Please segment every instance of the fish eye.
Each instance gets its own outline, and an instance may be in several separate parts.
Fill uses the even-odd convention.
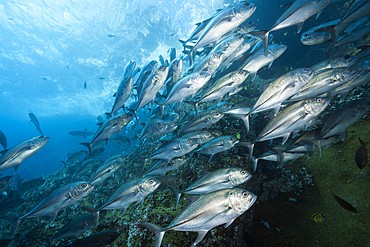
[[[243,197],[247,197],[249,194],[249,193],[245,191],[244,193],[243,191]]]
[[[241,173],[242,174],[244,175],[246,172],[247,171],[242,170]]]
[[[83,189],[87,187],[87,184],[85,182],[83,185],[82,183],[82,187]]]
[[[306,72],[310,72],[308,71],[311,69],[307,68],[305,70]]]
[[[192,143],[192,140],[188,140],[188,143]]]
[[[304,37],[308,37],[309,35],[308,34],[304,34]]]
[[[149,183],[153,184],[151,183],[154,183],[154,179],[150,179],[149,182]]]
[[[316,99],[317,103],[319,103],[323,100],[320,98],[318,98]]]

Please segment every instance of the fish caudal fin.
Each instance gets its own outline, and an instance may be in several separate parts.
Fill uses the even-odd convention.
[[[164,234],[165,233],[164,228],[161,227],[151,223],[147,222],[142,222],[144,223],[140,223],[140,225],[146,228],[151,231],[155,234],[155,247],[160,247]]]
[[[84,142],[79,144],[86,146],[88,148],[89,152],[89,157],[92,153],[92,148],[90,143],[88,143]]]
[[[174,209],[178,208],[177,207],[182,193],[178,191],[178,190],[171,186],[168,187],[172,190],[171,191],[176,195],[176,201]]]
[[[263,45],[265,53],[267,52],[268,42],[269,35],[269,31],[263,30],[259,30],[261,31],[254,31],[249,33],[252,35],[259,36],[263,41]]]
[[[10,235],[13,236],[15,233],[20,223],[21,219],[15,216],[7,215],[3,215],[5,216],[0,216],[0,218],[3,218],[7,220],[12,224],[11,229]]]

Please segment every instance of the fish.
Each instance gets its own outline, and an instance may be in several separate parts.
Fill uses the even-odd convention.
[[[254,35],[258,35],[263,39],[263,43],[264,51],[267,51],[268,40],[268,36],[270,32],[285,28],[290,26],[297,25],[297,32],[298,34],[301,30],[305,21],[312,16],[317,14],[317,18],[325,7],[329,5],[333,0],[319,0],[321,1],[313,0],[297,0],[292,3],[283,4],[288,7],[284,13],[279,17],[271,28],[267,31],[261,30],[263,31],[255,31],[251,33]]]
[[[247,103],[241,103],[237,105],[236,105],[223,113],[228,114],[232,117],[237,118],[238,118],[242,120],[246,128],[247,134],[249,131],[249,116],[247,113],[251,110],[251,106]],[[236,138],[240,139],[240,134],[237,134]]]
[[[160,247],[165,232],[170,230],[181,231],[193,231],[198,233],[198,236],[193,245],[195,245],[202,241],[207,232],[213,228],[220,225],[225,224],[225,227],[230,226],[235,219],[246,211],[255,203],[257,196],[250,192],[239,188],[233,188],[229,189],[225,189],[209,193],[201,196],[180,213],[167,227],[161,227],[151,223],[147,222],[140,223],[140,225],[152,231],[155,235],[155,247]]]
[[[134,113],[136,118],[137,118],[136,111],[141,108],[148,104],[150,102],[154,102],[154,99],[159,90],[163,87],[168,74],[169,68],[168,66],[163,66],[162,64],[157,70],[152,72],[144,82],[139,95],[138,100],[132,107],[132,108],[127,109],[130,111]]]
[[[277,115],[271,119],[260,133],[255,140],[249,147],[249,153],[250,157],[252,156],[254,143],[266,140],[269,140],[281,137],[283,137],[282,145],[288,140],[291,133],[292,132],[300,129],[305,126],[309,126],[312,121],[329,105],[330,101],[328,98],[317,97],[304,100],[298,102],[290,105],[279,111]]]
[[[104,80],[106,78],[102,77],[99,77],[100,80]]]
[[[360,70],[349,68],[337,68],[333,69],[329,69],[321,72],[322,73],[315,74],[313,78],[306,84],[301,88],[300,93],[289,98],[289,101],[297,101],[318,96],[325,93],[329,93],[336,88],[343,85],[353,79],[359,76],[361,72]]]
[[[67,153],[67,157],[64,161],[60,161],[65,165],[77,162],[86,151],[73,151],[75,152]]]
[[[363,1],[362,3],[354,7],[355,8],[348,9],[346,13],[336,25],[333,25],[321,28],[315,31],[316,32],[323,32],[323,31],[332,33],[331,34],[331,38],[334,43],[337,41],[338,34],[344,29],[351,23],[363,17],[370,15],[370,2],[368,1]]]
[[[78,181],[63,186],[57,189],[52,192],[42,200],[30,211],[24,215],[20,217],[10,216],[2,216],[2,217],[13,222],[12,223],[11,235],[13,236],[21,220],[24,219],[37,217],[50,215],[53,222],[59,211],[74,204],[91,193],[94,187],[93,185],[87,182],[83,181]]]
[[[97,211],[118,209],[121,210],[121,216],[124,215],[127,208],[130,204],[134,202],[143,200],[147,196],[156,190],[160,185],[160,181],[154,177],[146,177],[144,178],[139,178],[125,183],[120,186],[110,197],[104,204],[97,209]]]
[[[9,149],[4,150],[0,152],[2,154],[3,154],[0,158],[0,172],[8,169],[14,167],[14,171],[16,172],[21,162],[26,159],[30,157],[36,153],[49,141],[50,137],[45,136],[41,136],[39,137],[34,137],[24,141]]]
[[[76,241],[72,243],[65,247],[84,247],[88,246],[93,247],[104,247],[112,243],[119,237],[120,233],[115,231],[109,230],[105,231],[103,231],[96,233],[90,235],[84,238],[76,240]]]
[[[90,208],[85,207],[81,207],[84,209],[90,212],[86,214],[83,214],[71,220],[58,231],[51,239],[73,238],[74,238],[80,233],[90,230],[94,229],[98,224],[99,222],[99,216],[96,212],[95,210],[90,210]]]
[[[221,10],[214,16],[207,23],[190,52],[189,57],[190,65],[192,64],[196,50],[207,45],[211,43],[215,43],[225,34],[237,27],[249,18],[253,14],[256,9],[256,5],[252,3],[245,2],[241,2]]]
[[[209,81],[212,75],[212,74],[202,71],[199,72],[195,72],[189,75],[184,77],[177,82],[176,83],[173,87],[171,91],[168,95],[163,105],[178,102],[181,108],[181,102],[187,97],[191,95],[193,95]]]
[[[151,175],[149,176],[158,179],[160,182],[160,186],[155,190],[158,191],[168,189],[171,187],[174,188],[174,187],[178,187],[183,181],[182,179],[174,175]]]
[[[134,60],[132,60],[128,62],[124,70],[123,77],[123,79],[131,77],[133,77],[133,72],[135,71],[136,63]]]
[[[284,53],[287,48],[287,46],[283,44],[277,43],[273,44],[270,44],[267,48],[267,49],[266,53],[262,48],[258,50],[249,57],[239,68],[250,72],[250,74],[252,82],[256,79],[256,75],[259,69],[267,65],[269,69],[270,68],[274,61]]]
[[[36,116],[31,112],[29,114],[30,120],[31,118],[30,123],[32,122],[40,133],[42,137],[43,135],[44,137],[44,135],[40,127],[40,126],[39,122]]]
[[[217,110],[213,110],[211,111],[207,111],[198,113],[197,115],[192,118],[184,125],[180,131],[181,132],[186,133],[196,131],[207,128],[209,128],[214,124],[218,122],[218,121],[225,115]]]
[[[116,136],[112,139],[110,140],[118,143],[127,143],[128,141],[130,147],[131,145],[131,141],[134,139],[130,139],[130,138],[126,136],[122,136],[118,135],[119,136]]]
[[[205,143],[202,147],[193,151],[202,154],[209,155],[210,157],[208,161],[210,163],[214,155],[220,152],[226,151],[232,148],[237,144],[239,143],[239,141],[236,137],[232,136],[221,136],[209,141],[210,142]]]
[[[4,149],[5,151],[7,148],[7,139],[4,133],[0,130],[0,143]]]
[[[166,121],[159,119],[149,119],[145,124],[144,128],[143,128],[139,137],[139,139],[147,138],[151,138],[168,134],[176,130],[178,126],[175,123]]]
[[[136,88],[139,94],[141,91],[142,87],[144,83],[148,77],[156,68],[158,64],[158,62],[154,60],[152,60],[152,61],[145,65],[141,71],[134,85],[134,88]]]
[[[190,158],[190,156],[188,155],[183,155],[185,156],[176,157],[172,159],[168,162],[165,160],[160,160],[158,161],[142,175],[145,175],[143,176],[159,175],[163,176],[164,175],[168,172],[175,170],[179,170],[180,167],[187,162]]]
[[[358,212],[355,207],[354,207],[349,203],[340,197],[334,194],[331,188],[330,189],[331,193],[334,198],[341,207],[349,211],[354,213],[358,213]]]
[[[115,100],[112,109],[110,113],[105,113],[111,117],[116,112],[120,109],[123,108],[121,109],[125,110],[125,104],[127,100],[131,95],[132,89],[133,89],[134,81],[132,77],[124,77],[124,78],[121,82],[115,94],[114,93]]]
[[[218,130],[202,130],[198,131],[194,131],[181,136],[181,138],[190,138],[195,139],[198,144],[201,145],[202,145],[214,139],[215,138],[222,136],[222,132]]]
[[[196,72],[202,72],[200,71],[206,72],[210,74],[214,74],[220,65],[224,58],[224,51],[217,51],[213,53],[210,53],[200,61],[191,68],[190,67],[189,71]]]
[[[82,130],[70,131],[69,134],[74,136],[77,137],[84,137],[86,140],[86,136],[87,137],[91,135],[94,135],[94,133],[88,130],[87,129],[86,127],[84,130]]]
[[[177,208],[181,195],[185,193],[190,194],[205,194],[219,190],[231,188],[235,187],[246,182],[252,178],[252,176],[249,172],[244,169],[236,167],[232,167],[230,168],[223,168],[212,171],[206,174],[195,181],[191,184],[185,189],[181,191],[177,191],[175,188],[171,187],[171,189],[176,195],[176,201],[175,208]]]
[[[279,112],[281,105],[287,99],[301,91],[302,87],[303,87],[311,80],[315,73],[315,71],[309,68],[300,68],[286,73],[274,81],[269,84],[267,88],[266,88],[248,114],[248,115],[271,109],[274,109],[274,116]]]
[[[366,100],[354,100],[341,105],[334,111],[332,111],[325,121],[322,129],[319,135],[318,139],[326,138],[337,135],[340,135],[342,141],[344,142],[346,129],[350,126],[355,123],[364,116],[366,112],[370,110],[370,101]]]
[[[368,161],[368,151],[366,148],[366,147],[370,142],[365,142],[360,139],[362,138],[359,138],[359,139],[361,146],[356,152],[355,157],[355,161],[357,165],[360,169],[362,169],[367,165]]]
[[[350,67],[355,64],[358,60],[358,58],[354,56],[348,55],[343,55],[345,56],[341,56],[333,58],[328,59],[318,63],[310,67],[310,69],[312,69],[317,74],[322,71],[329,69],[339,68],[346,67]]]
[[[114,174],[114,172],[118,170],[120,168],[124,161],[125,157],[124,155],[116,155],[105,161],[103,165],[99,167],[90,179],[89,182],[95,186],[95,185],[103,183],[105,179]]]
[[[326,217],[325,218],[322,214],[318,213],[316,213],[312,215],[311,218],[313,220],[316,222],[322,222]]]
[[[100,126],[94,135],[93,139],[90,143],[86,143],[84,142],[79,144],[86,146],[89,150],[89,153],[91,156],[92,152],[92,144],[95,143],[105,140],[107,144],[111,135],[118,131],[122,131],[120,130],[127,125],[132,119],[133,118],[133,114],[129,113],[123,113],[115,116],[105,121],[104,123],[98,124]]]
[[[170,160],[174,158],[183,156],[189,153],[197,148],[199,144],[198,144],[194,138],[179,138],[181,139],[176,139],[170,140],[161,145],[155,152],[148,156],[148,158],[155,159],[161,159],[166,160],[168,164]]]
[[[173,60],[170,65],[169,69],[168,78],[165,83],[166,97],[167,97],[169,93],[172,89],[176,82],[178,82],[181,78],[181,76],[183,68],[183,59],[179,58],[180,59]]]
[[[94,159],[91,159],[91,158],[84,161],[79,165],[77,170],[76,170],[72,176],[72,178],[73,178],[80,175],[84,174],[86,172],[90,169],[99,164],[100,164],[100,162]]]
[[[13,178],[13,176],[3,176],[1,177],[0,178],[0,194],[4,194],[5,193],[6,195],[6,192],[5,192],[11,182]]]
[[[85,80],[84,85],[84,89],[88,88],[87,87],[87,82]]]
[[[208,89],[207,91],[200,96],[200,98],[195,101],[185,101],[185,102],[193,105],[196,112],[197,114],[198,110],[198,105],[199,103],[213,100],[217,100],[221,101],[223,96],[227,94],[243,83],[249,75],[250,74],[248,71],[244,70],[238,70],[227,74],[222,77],[214,82]]]
[[[336,19],[324,23],[318,26],[316,26],[302,33],[301,38],[300,40],[302,44],[307,45],[317,45],[325,42],[330,40],[331,36],[330,32],[316,32],[316,30],[333,25],[335,25],[339,23],[340,19]]]
[[[108,37],[116,37],[114,35],[110,34],[108,34]]]

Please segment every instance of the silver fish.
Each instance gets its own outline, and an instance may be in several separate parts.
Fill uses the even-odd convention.
[[[189,153],[198,147],[198,144],[195,139],[189,138],[182,138],[178,139],[170,140],[166,142],[161,146],[152,154],[147,158],[158,159],[160,159],[167,160],[167,164],[172,158],[180,157],[184,155]]]
[[[159,119],[149,119],[146,123],[139,137],[139,139],[147,138],[151,138],[165,135],[170,133],[176,130],[178,126],[175,123],[166,121]]]
[[[286,4],[289,7],[268,31],[261,31],[253,32],[254,35],[259,35],[264,41],[264,50],[267,51],[268,40],[268,36],[270,32],[284,28],[289,26],[296,25],[298,34],[301,30],[304,22],[310,17],[316,14],[320,14],[324,8],[330,4],[334,0],[319,0],[321,1],[313,0],[297,0],[292,3]]]
[[[190,63],[192,63],[194,57],[193,53],[198,49],[207,45],[211,43],[214,43],[219,40],[222,36],[235,28],[241,24],[251,16],[254,12],[256,8],[255,4],[244,2],[240,2],[228,8],[226,8],[220,11],[207,23],[197,41],[192,49],[189,54],[190,56]]]
[[[136,62],[134,60],[130,60],[132,61],[129,61],[124,70],[123,77],[123,79],[130,77],[133,77],[133,75],[132,75],[134,71],[136,66]]]
[[[16,172],[21,162],[26,159],[30,157],[36,153],[47,143],[50,138],[51,137],[44,136],[40,136],[38,137],[34,137],[24,141],[9,149],[4,150],[0,152],[2,154],[3,154],[0,158],[0,172],[13,167]]]
[[[189,155],[185,155],[183,156],[177,157],[172,159],[168,162],[165,160],[160,160],[155,163],[146,173],[144,173],[145,176],[158,175],[164,175],[168,172],[175,170],[177,170],[190,159]]]
[[[315,73],[312,69],[306,68],[300,68],[289,72],[285,74],[269,84],[257,101],[249,113],[250,114],[256,113],[270,109],[274,109],[275,115],[278,113],[282,103],[287,99],[299,92],[301,89],[303,87],[311,80]]]
[[[93,185],[87,182],[83,181],[80,181],[72,183],[63,186],[55,190],[35,206],[31,211],[24,215],[18,218],[9,216],[3,216],[7,219],[13,221],[11,235],[15,235],[14,234],[19,224],[22,219],[51,215],[52,222],[55,219],[59,211],[66,207],[70,206],[74,204],[83,198],[90,194],[94,187]]]
[[[357,57],[349,55],[345,55],[343,56],[337,57],[328,59],[314,65],[309,68],[316,72],[316,74],[327,69],[339,68],[344,67],[350,67],[358,61]]]
[[[100,125],[100,126],[96,132],[91,142],[89,143],[79,143],[89,148],[89,152],[90,156],[92,152],[92,144],[98,142],[105,140],[107,144],[108,143],[109,137],[116,132],[121,130],[124,127],[132,120],[133,116],[133,114],[129,113],[122,113],[110,118]]]
[[[202,145],[214,139],[215,138],[222,136],[222,132],[218,130],[203,130],[199,131],[196,131],[188,133],[180,137],[183,138],[190,138],[195,139],[198,144],[201,145]]]
[[[356,69],[348,68],[337,68],[335,69],[330,69],[323,71],[319,74],[315,74],[311,80],[307,84],[301,88],[300,93],[289,98],[289,101],[296,101],[303,100],[309,98],[315,97],[324,93],[328,93],[338,87],[346,83],[360,75],[361,71]]]
[[[267,140],[283,137],[282,145],[286,142],[292,132],[310,124],[327,106],[330,102],[330,100],[326,98],[316,97],[318,98],[312,98],[305,100],[300,101],[286,107],[282,110],[274,117],[268,123],[257,137],[255,141],[250,146],[250,150],[249,155],[252,156],[254,143]]]
[[[147,222],[139,224],[152,231],[155,235],[155,247],[160,247],[165,232],[169,230],[182,231],[193,231],[199,233],[194,245],[198,244],[204,237],[208,231],[215,227],[223,224],[227,227],[239,216],[249,209],[253,205],[257,198],[254,194],[245,190],[238,188],[231,188],[217,191],[203,195],[185,209],[166,227],[161,227]]]
[[[197,113],[198,111],[198,105],[199,103],[213,100],[217,100],[221,101],[223,96],[230,92],[243,83],[249,75],[249,72],[245,70],[238,70],[227,74],[214,82],[208,89],[200,98],[193,102],[190,101],[186,101],[186,102],[194,105],[194,108]]]
[[[201,154],[210,155],[208,162],[212,162],[211,161],[214,155],[220,152],[226,151],[234,147],[239,141],[236,137],[232,136],[221,136],[209,141],[210,142],[205,143],[202,147],[194,151]]]
[[[30,120],[31,118],[30,122],[34,123],[35,126],[41,135],[41,136],[45,136],[44,135],[42,131],[38,120],[36,116],[31,112],[29,114]]]
[[[335,19],[337,20],[333,20],[320,25],[312,28],[307,31],[306,31],[301,35],[301,39],[300,40],[302,44],[307,45],[317,45],[330,40],[331,39],[331,35],[330,32],[316,32],[316,30],[329,26],[338,24],[340,20],[341,19]]]
[[[212,75],[213,75],[218,68],[225,57],[224,52],[225,51],[217,51],[209,54],[205,57],[198,63],[192,68],[189,69],[189,71],[196,72],[202,72],[200,71],[206,72]]]
[[[185,193],[190,194],[204,194],[212,192],[219,190],[231,188],[235,187],[248,181],[253,176],[249,172],[244,169],[236,167],[232,167],[230,168],[223,168],[212,171],[203,176],[194,182],[182,191],[178,191],[173,188],[171,188],[176,195],[176,203],[175,208],[176,208],[180,199],[181,194]]]
[[[198,113],[197,115],[192,118],[182,127],[181,132],[186,133],[194,131],[197,131],[202,129],[209,128],[214,124],[220,120],[224,115],[225,114],[221,113],[217,110],[213,110],[211,111],[207,111]]]
[[[86,130],[88,129],[86,128],[83,130],[70,131],[69,134],[74,136],[77,137],[84,137],[86,140],[86,136],[87,137],[91,135],[94,135],[94,133],[90,131]]]
[[[7,148],[7,140],[5,135],[0,129],[0,143],[3,147],[5,151]]]
[[[121,210],[121,216],[124,214],[127,208],[131,203],[142,200],[147,196],[157,189],[160,185],[160,181],[154,178],[150,177],[141,178],[130,181],[123,184],[113,193],[110,197],[97,211],[104,210],[108,210],[117,209]]]
[[[107,163],[106,162],[100,167],[99,167],[90,179],[89,182],[95,186],[96,185],[103,183],[105,179],[111,176],[122,166],[123,162],[122,160],[115,160]]]
[[[111,116],[120,109],[122,108],[124,111],[125,107],[125,103],[130,96],[132,91],[134,82],[132,77],[124,77],[119,85],[119,86],[115,94],[114,93],[115,100],[112,109],[110,113],[106,113],[110,116]]]
[[[270,68],[273,62],[284,53],[287,48],[287,46],[283,44],[279,44],[275,43],[276,44],[270,44],[267,48],[267,52],[265,52],[262,48],[257,51],[240,66],[243,70],[245,70],[249,71],[252,79],[252,83],[254,81],[258,70],[263,67],[267,65],[269,69]]]
[[[183,78],[176,83],[169,94],[168,94],[167,98],[164,103],[165,104],[171,104],[177,102],[181,103],[185,98],[191,95],[193,95],[208,82],[212,75],[209,73],[201,71],[202,72],[195,72]]]

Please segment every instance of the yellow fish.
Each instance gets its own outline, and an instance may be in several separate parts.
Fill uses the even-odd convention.
[[[312,219],[316,222],[321,222],[326,218],[324,216],[319,213],[316,213],[312,215],[311,218]]]

